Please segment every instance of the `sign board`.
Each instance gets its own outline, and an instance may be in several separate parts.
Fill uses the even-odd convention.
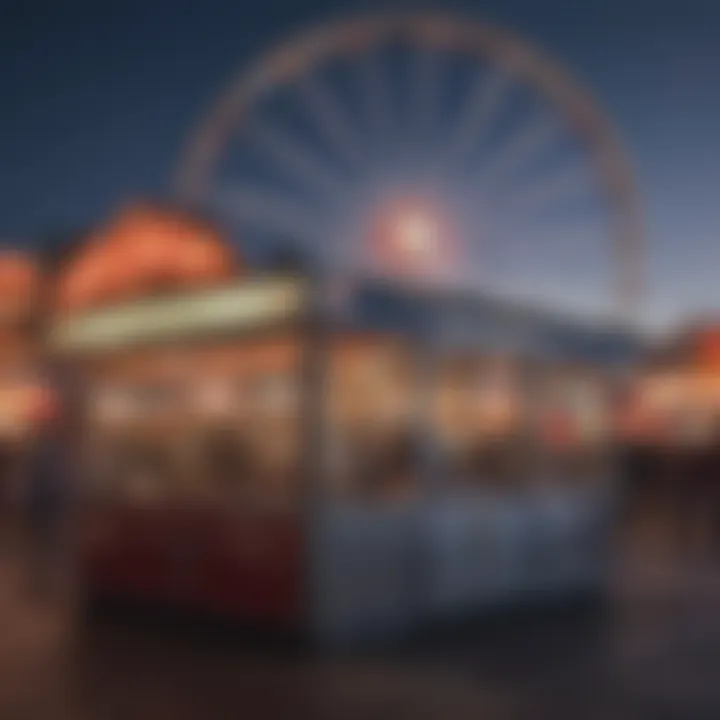
[[[154,298],[69,316],[59,321],[52,330],[51,343],[55,349],[65,352],[107,350],[159,340],[177,339],[205,333],[247,330],[293,319],[301,315],[306,303],[306,286],[297,279],[254,280],[178,297]]]

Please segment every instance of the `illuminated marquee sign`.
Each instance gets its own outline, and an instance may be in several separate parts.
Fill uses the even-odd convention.
[[[180,297],[145,300],[117,307],[95,311],[64,319],[57,324],[52,335],[52,346],[61,351],[86,351],[109,349],[130,345],[207,333],[248,329],[298,317],[305,306],[305,286],[298,280],[265,280],[253,282],[245,281],[241,284]]]

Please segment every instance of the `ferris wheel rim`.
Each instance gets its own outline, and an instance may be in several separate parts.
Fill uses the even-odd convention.
[[[209,184],[213,169],[228,138],[259,99],[267,92],[293,83],[327,61],[342,56],[350,56],[394,40],[406,40],[438,50],[449,51],[489,60],[518,80],[535,88],[554,105],[586,144],[612,211],[611,252],[614,265],[614,297],[619,315],[630,320],[636,312],[642,288],[640,266],[642,251],[643,229],[638,190],[630,160],[608,116],[580,80],[549,54],[521,36],[483,20],[443,11],[408,12],[373,13],[331,21],[294,34],[260,54],[238,73],[202,117],[183,150],[175,178],[177,191],[182,201],[192,204],[202,199]]]

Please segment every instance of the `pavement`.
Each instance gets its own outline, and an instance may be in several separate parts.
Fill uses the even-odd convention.
[[[262,649],[235,639],[129,621],[91,621],[78,612],[71,583],[37,593],[21,543],[6,539],[0,553],[0,720],[105,720],[124,719],[180,720],[306,718],[521,719],[666,719],[699,720],[720,718],[720,562],[702,554],[682,555],[654,540],[646,543],[625,538],[620,543],[611,596],[603,612],[555,615],[495,624],[428,646],[401,651],[324,655],[298,649]]]

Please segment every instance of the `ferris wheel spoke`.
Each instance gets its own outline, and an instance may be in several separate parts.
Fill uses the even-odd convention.
[[[529,123],[509,142],[500,151],[483,170],[483,174],[487,176],[496,185],[509,178],[516,172],[527,166],[544,148],[551,144],[559,136],[557,123],[554,119],[543,116]]]
[[[594,268],[595,278],[603,263],[602,240],[607,231],[604,225],[604,218],[592,213],[584,213],[579,217],[572,214],[550,220],[530,220],[516,217],[507,224],[497,246],[503,249],[502,258],[509,266],[529,269],[537,268],[550,275],[554,275],[558,282],[565,283],[571,276],[575,277],[579,275],[583,282],[591,282],[581,268],[590,266]],[[542,257],[539,263],[537,254],[542,247]]]
[[[436,52],[426,51],[416,56],[414,62],[410,65],[409,78],[411,96],[408,104],[409,114],[408,121],[409,139],[415,149],[426,150],[423,146],[426,143],[436,117],[442,67],[442,57]]]
[[[488,130],[511,88],[511,79],[506,73],[496,73],[489,77],[479,77],[476,81],[458,115],[458,120],[455,127],[450,133],[450,143],[444,151],[440,161],[443,166],[450,166],[463,159],[471,152],[478,141]]]
[[[605,231],[603,219],[599,216],[587,213],[583,213],[580,217],[570,215],[566,217],[557,219],[553,222],[548,222],[544,232],[539,233],[540,238],[544,235],[547,240],[548,248],[557,250],[560,262],[571,262],[586,259],[593,248],[602,247],[595,241],[603,237]]]
[[[586,162],[577,159],[558,169],[550,176],[545,179],[536,179],[534,183],[528,187],[522,188],[517,192],[510,208],[511,212],[517,216],[524,217],[532,217],[537,216],[548,210],[562,205],[570,200],[586,196],[593,192],[593,176]]]
[[[336,198],[339,192],[339,187],[343,180],[330,170],[299,142],[293,139],[266,121],[255,129],[253,139],[289,174],[293,176],[302,183],[312,184],[316,189],[330,198]]]
[[[363,157],[360,141],[356,130],[328,87],[321,79],[316,76],[310,78],[301,85],[301,97],[308,112],[319,128],[340,153],[356,165],[362,165]]]
[[[254,186],[250,187],[238,186],[223,188],[214,194],[215,204],[225,212],[231,215],[239,221],[248,225],[286,234],[290,237],[309,242],[313,242],[323,235],[324,227],[318,222],[316,213],[312,213],[307,207],[286,198],[276,196],[269,191],[263,191]]]
[[[363,109],[361,113],[367,129],[367,135],[371,141],[370,145],[373,149],[382,153],[386,150],[384,142],[380,142],[381,138],[387,140],[392,127],[392,118],[391,103],[389,91],[389,79],[382,73],[381,59],[378,53],[367,53],[359,65],[359,84],[362,97],[361,102]]]

